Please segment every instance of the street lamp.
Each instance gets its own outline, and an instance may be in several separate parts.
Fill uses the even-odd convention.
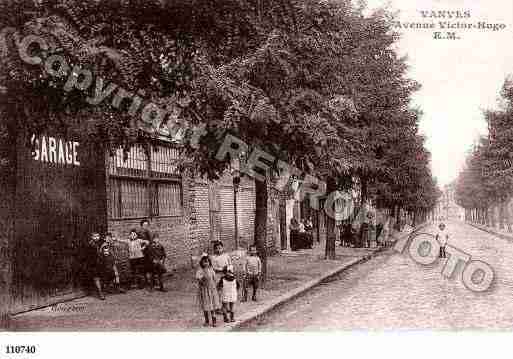
[[[237,199],[237,194],[239,189],[240,181],[240,177],[238,173],[233,177],[234,205],[234,226],[235,234],[234,232],[235,244],[235,249],[237,250],[239,246],[238,222],[238,218]]]
[[[241,173],[240,169],[241,165],[241,162],[244,158],[245,154],[241,153],[238,158],[233,159],[232,162],[233,189],[234,213],[234,233],[235,249],[237,250],[239,246],[238,209],[237,206],[237,194],[239,190],[241,178]]]

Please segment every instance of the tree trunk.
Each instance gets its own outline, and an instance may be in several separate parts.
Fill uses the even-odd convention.
[[[335,232],[336,228],[335,224],[335,220],[331,215],[326,215],[326,234],[325,255],[325,259],[335,259],[336,255],[336,243],[335,245],[336,237]],[[327,193],[331,193],[337,189],[336,182],[332,179],[328,179],[327,184]]]
[[[331,216],[326,216],[326,220],[327,234],[325,250],[325,259],[335,259],[336,257],[336,236],[335,232],[336,228],[335,223],[335,219],[331,218]]]
[[[396,211],[395,228],[399,231],[400,231],[401,217],[401,207],[399,206],[397,206]]]
[[[504,206],[505,202],[504,199],[501,199],[499,206],[499,229],[504,229]]]
[[[504,216],[505,224],[507,227],[507,231],[510,232],[511,232],[511,223],[510,210],[511,198],[507,198],[505,203],[504,212]]]
[[[266,239],[267,233],[267,212],[268,196],[267,181],[263,181],[255,180],[255,209],[254,232],[254,242],[257,248],[258,253],[262,263],[262,281],[265,281],[267,277],[267,243]]]

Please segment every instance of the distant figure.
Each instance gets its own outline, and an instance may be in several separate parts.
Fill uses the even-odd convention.
[[[439,227],[439,231],[436,235],[436,239],[440,244],[440,255],[439,253],[440,258],[446,258],[446,246],[448,241],[449,235],[445,232],[445,225],[444,223],[440,223],[438,229]]]
[[[384,240],[383,242],[380,238],[380,236],[383,230],[384,226],[384,225],[381,221],[377,224],[376,229],[376,243],[377,241],[379,245],[384,244]]]
[[[297,249],[297,241],[298,239],[300,226],[296,218],[292,216],[290,223],[290,246],[292,251],[298,250]]]
[[[340,237],[341,237],[340,245],[350,247],[353,242],[353,228],[350,219],[347,219],[343,221],[341,228],[341,233]]]
[[[307,217],[304,221],[304,226],[309,243],[311,243],[313,247],[313,223],[310,217]]]

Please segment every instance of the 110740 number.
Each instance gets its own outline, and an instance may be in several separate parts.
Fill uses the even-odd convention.
[[[5,351],[6,354],[35,354],[36,352],[36,346],[34,345],[7,345]]]

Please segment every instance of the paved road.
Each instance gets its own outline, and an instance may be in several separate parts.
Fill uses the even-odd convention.
[[[402,254],[391,251],[387,252],[364,264],[354,267],[328,283],[322,285],[265,317],[244,330],[259,330],[263,331],[276,330],[347,330],[362,329],[379,330],[402,329],[513,329],[513,242],[498,238],[461,222],[448,223],[447,229],[451,236],[450,244],[470,254],[473,259],[480,259],[491,265],[495,272],[495,281],[491,289],[482,293],[470,292],[461,281],[461,265],[451,280],[440,275],[444,263],[441,259],[436,265],[428,267],[415,263],[406,252]],[[435,232],[432,226],[423,231]]]

